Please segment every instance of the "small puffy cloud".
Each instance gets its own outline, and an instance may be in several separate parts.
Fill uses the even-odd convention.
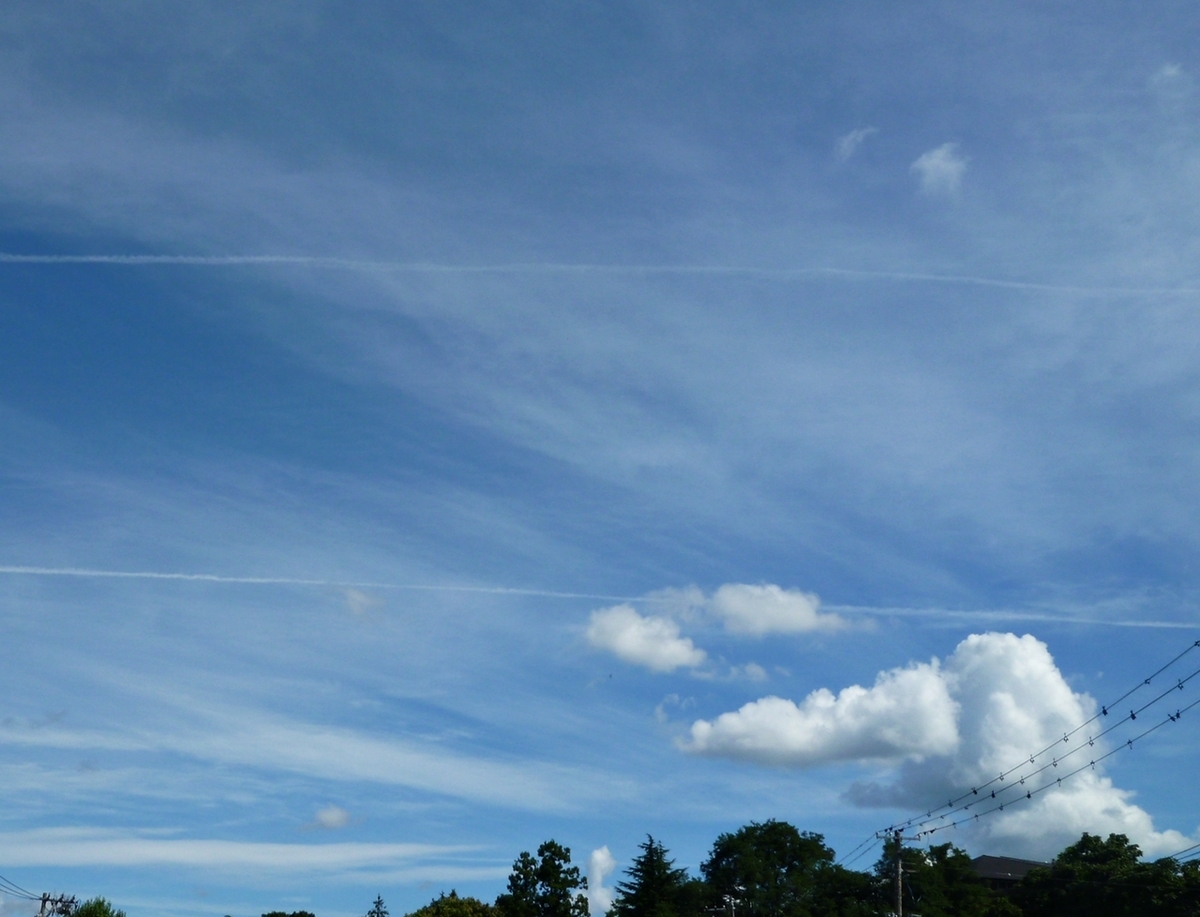
[[[616,861],[606,845],[591,852],[588,861],[587,868],[589,912],[594,915],[605,915],[611,907],[613,899],[613,890],[603,885],[605,878],[612,874],[616,867]]]
[[[697,667],[705,661],[706,653],[694,645],[691,639],[680,636],[679,624],[669,618],[656,616],[644,617],[629,605],[623,604],[593,612],[586,634],[589,643],[594,647],[612,652],[622,660],[644,666],[656,672],[669,672],[681,667]]]
[[[957,143],[946,143],[919,156],[912,164],[911,171],[919,178],[922,191],[936,195],[953,195],[958,191],[967,167],[968,159],[959,153]]]
[[[846,161],[852,157],[863,142],[872,135],[878,132],[877,128],[868,126],[863,128],[856,129],[839,138],[835,146],[835,154],[840,161]]]
[[[350,822],[350,813],[335,805],[330,805],[318,810],[314,815],[313,827],[329,830],[336,830],[346,827]]]
[[[769,765],[808,766],[841,761],[914,758],[949,753],[959,741],[956,722],[957,708],[935,661],[879,674],[873,687],[850,686],[836,695],[824,688],[813,692],[800,704],[775,696],[764,697],[713,721],[699,720],[692,725],[690,738],[684,749],[701,754],[742,759]]]
[[[708,609],[723,621],[725,627],[730,633],[759,636],[775,633],[797,633],[838,630],[845,626],[845,621],[836,615],[819,613],[820,600],[816,595],[793,590],[785,590],[776,585],[727,584],[719,588],[708,602]]]

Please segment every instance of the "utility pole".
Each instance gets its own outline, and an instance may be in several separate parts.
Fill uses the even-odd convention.
[[[895,909],[895,917],[903,917],[903,874],[902,841],[907,840],[919,840],[918,837],[904,837],[901,829],[894,829],[888,832],[879,832],[876,836],[882,838],[890,837],[894,841],[896,862],[894,883],[896,900]]]

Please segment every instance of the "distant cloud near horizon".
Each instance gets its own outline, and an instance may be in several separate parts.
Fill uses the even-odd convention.
[[[948,196],[958,192],[969,160],[958,152],[958,143],[948,142],[919,156],[910,167],[912,172],[918,176],[922,191],[928,194]]]

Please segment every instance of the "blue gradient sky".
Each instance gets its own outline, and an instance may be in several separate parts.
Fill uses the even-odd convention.
[[[1103,702],[1196,640],[1200,502],[1200,137],[1196,9],[1187,3],[724,4],[211,3],[198,5],[15,3],[0,15],[0,252],[0,281],[0,873],[31,889],[106,895],[135,914],[242,915],[305,907],[325,917],[363,913],[380,893],[397,915],[448,889],[494,898],[516,854],[554,836],[581,860],[607,844],[621,868],[649,831],[693,869],[717,834],[755,818],[783,817],[845,849],[909,810],[863,808],[845,794],[854,781],[887,779],[899,762],[868,759],[774,767],[682,749],[689,727],[760,698],[872,684],[879,672],[948,656],[972,632],[1030,633],[1046,644],[1070,688]],[[659,590],[768,583],[814,595],[848,627],[751,639],[701,616],[679,618],[708,661],[695,671],[649,672],[588,642],[589,616],[623,600],[650,616]],[[1187,721],[1107,771],[1162,831],[1196,832],[1200,792],[1188,775],[1200,737]],[[204,573],[204,580],[66,575],[65,571]],[[27,913],[21,901],[0,898],[0,914]]]

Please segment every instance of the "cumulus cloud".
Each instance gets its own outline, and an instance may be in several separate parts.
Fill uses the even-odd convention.
[[[735,712],[723,714],[713,721],[696,720],[684,748],[694,753],[734,758],[774,765],[805,766],[841,761],[906,758],[949,753],[958,741],[955,704],[936,662],[881,673],[872,687],[850,686],[836,695],[824,688],[813,692],[800,704],[773,695],[747,704]]]
[[[670,672],[682,667],[695,669],[707,661],[707,653],[681,634],[681,624],[692,626],[719,624],[727,633],[737,636],[761,637],[771,634],[794,634],[837,631],[849,625],[835,613],[821,613],[819,596],[774,585],[725,584],[708,596],[696,587],[663,590],[646,596],[645,601],[654,607],[656,614],[644,616],[627,603],[592,612],[586,634],[587,640],[594,647],[611,652],[628,662],[645,666],[656,672]],[[766,678],[766,671],[752,662],[744,666],[731,668],[730,677]]]
[[[923,192],[936,195],[953,195],[958,191],[967,167],[968,159],[959,153],[957,143],[947,143],[921,154],[912,164],[911,171],[918,176]]]
[[[1062,737],[1096,713],[1094,700],[1069,688],[1045,644],[1028,635],[989,633],[966,637],[944,662],[917,663],[882,673],[871,688],[852,686],[835,695],[821,688],[799,704],[779,697],[766,697],[710,721],[697,719],[684,746],[689,751],[774,765],[809,766],[841,761],[884,762],[893,768],[889,779],[853,783],[845,796],[858,805],[923,811],[995,778],[1056,742],[1069,749]],[[1115,786],[1100,765],[1029,799],[1010,791],[1014,806],[963,826],[962,830],[994,852],[1046,858],[1084,833],[1126,833],[1150,855],[1163,855],[1185,847],[1191,842],[1178,831],[1157,831],[1149,814],[1132,802],[1132,794]],[[1071,769],[1103,754],[1103,741],[1097,740]],[[1054,772],[1029,780],[1033,789],[1053,780]],[[1085,729],[1073,741],[1086,744],[1090,737]],[[1020,770],[1005,785],[1020,781]]]
[[[616,862],[607,845],[592,851],[589,857],[587,868],[589,910],[592,915],[605,915],[611,907],[613,899],[613,890],[603,884],[606,877],[612,874],[616,867]]]
[[[316,811],[312,825],[315,827],[328,830],[336,830],[346,827],[350,822],[350,815],[348,811],[335,805],[329,805]]]
[[[862,143],[869,137],[878,132],[877,128],[870,126],[856,129],[839,138],[835,146],[835,153],[838,159],[843,162],[852,157]]]
[[[691,639],[680,636],[680,626],[670,618],[658,616],[644,617],[629,605],[623,604],[593,612],[587,631],[587,640],[595,647],[610,651],[623,660],[647,667],[656,672],[669,672],[681,667],[696,667],[705,661],[706,653],[694,645]]]
[[[815,595],[795,590],[785,590],[776,585],[727,584],[720,587],[707,603],[711,612],[723,621],[725,627],[730,633],[759,636],[775,633],[793,634],[814,631],[833,631],[845,626],[845,621],[836,614],[819,614],[820,599]]]

